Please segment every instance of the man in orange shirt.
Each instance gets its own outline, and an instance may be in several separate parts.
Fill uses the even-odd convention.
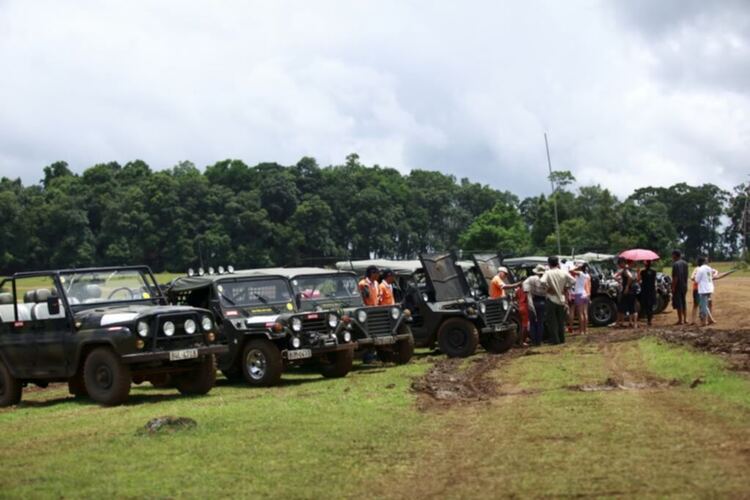
[[[382,279],[379,286],[380,296],[379,301],[379,305],[395,305],[395,298],[393,290],[393,285],[395,278],[393,271],[389,269],[385,269],[381,274]]]
[[[505,296],[505,290],[517,286],[517,284],[514,285],[510,284],[506,284],[505,280],[506,280],[508,275],[508,271],[506,267],[500,267],[498,270],[498,274],[491,280],[490,287],[490,298],[500,298]]]
[[[379,275],[379,271],[377,267],[373,265],[367,267],[365,276],[359,283],[359,289],[363,299],[364,304],[367,306],[378,306],[380,299],[380,291],[378,281]]]

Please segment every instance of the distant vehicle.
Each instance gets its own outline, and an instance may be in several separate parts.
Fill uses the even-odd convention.
[[[119,405],[127,400],[132,382],[159,381],[170,376],[174,385],[182,394],[207,394],[214,385],[216,374],[214,355],[226,352],[227,346],[217,345],[215,325],[210,311],[201,308],[168,306],[149,267],[110,267],[18,273],[0,282],[0,406],[16,405],[21,399],[23,385],[32,384],[44,387],[51,382],[67,382],[73,396],[86,396],[103,405]]]
[[[388,306],[365,306],[358,288],[357,278],[354,273],[320,268],[280,268],[263,271],[282,274],[290,280],[295,296],[296,304],[300,311],[313,312],[324,310],[336,310],[347,322],[360,351],[374,349],[380,361],[407,364],[412,357],[414,349],[414,340],[409,325],[411,319],[409,314],[405,314],[400,304]]]
[[[253,270],[228,273],[181,277],[172,281],[167,293],[171,303],[209,308],[220,321],[222,340],[228,343],[229,351],[217,360],[222,373],[231,381],[243,380],[254,386],[271,386],[279,383],[283,372],[291,365],[314,362],[324,377],[345,377],[352,368],[353,352],[356,347],[349,325],[336,310],[319,308],[315,311],[299,312],[289,277],[285,274]]]
[[[478,343],[493,353],[505,352],[511,347],[515,339],[514,325],[508,321],[510,306],[508,300],[488,300],[475,298],[462,269],[450,253],[432,256],[422,255],[419,260],[402,261],[380,260],[341,261],[335,265],[341,270],[353,270],[361,276],[369,265],[392,269],[397,277],[398,288],[396,296],[406,310],[410,311],[412,318],[410,326],[416,345],[422,347],[434,347],[435,343],[448,357],[466,357],[475,353]]]

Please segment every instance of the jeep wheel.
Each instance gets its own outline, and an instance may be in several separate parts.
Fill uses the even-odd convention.
[[[125,402],[128,397],[132,380],[130,368],[120,360],[118,356],[110,349],[101,347],[93,350],[85,360],[83,374],[85,388],[91,399],[103,405],[110,406],[119,405]]]
[[[280,352],[276,345],[265,339],[255,339],[246,343],[243,350],[242,363],[242,373],[247,383],[254,386],[271,386],[279,383],[283,369],[283,364]]]
[[[70,394],[76,398],[84,398],[88,396],[85,385],[82,370],[79,370],[73,377],[68,380],[68,389]]]
[[[669,303],[669,296],[662,294],[657,294],[656,301],[654,305],[654,314],[661,314],[667,307]]]
[[[208,355],[203,357],[198,366],[186,373],[171,376],[174,385],[182,395],[206,395],[213,387],[216,380],[216,370],[215,359],[213,355]]]
[[[327,354],[327,362],[321,366],[321,372],[324,377],[329,378],[339,378],[344,377],[351,371],[353,364],[353,349],[347,349],[345,350],[339,351]]]
[[[17,379],[13,377],[8,369],[2,361],[0,361],[0,407],[12,406],[17,404],[21,401],[22,395],[22,385]]]
[[[517,337],[515,330],[509,330],[502,332],[495,332],[483,335],[480,342],[483,348],[490,353],[497,354],[503,353],[509,350],[513,345]]]
[[[414,343],[413,339],[409,338],[398,341],[394,349],[394,357],[393,361],[397,364],[406,364],[410,361],[413,356],[414,350]]]
[[[609,325],[615,321],[617,312],[616,306],[613,300],[607,297],[598,296],[593,299],[589,307],[589,315],[591,323],[595,326],[600,327]]]
[[[476,326],[472,323],[461,318],[450,318],[443,322],[440,327],[437,333],[439,349],[450,358],[459,357],[467,357],[475,353],[478,342],[478,334]]]

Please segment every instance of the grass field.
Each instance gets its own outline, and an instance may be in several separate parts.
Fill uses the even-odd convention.
[[[452,498],[514,496],[747,496],[750,460],[750,380],[744,375],[729,371],[719,358],[665,345],[651,338],[620,341],[618,334],[600,331],[588,339],[574,338],[566,347],[550,346],[533,351],[538,355],[506,356],[488,375],[497,385],[500,393],[487,401],[420,410],[409,384],[440,359],[421,351],[411,365],[358,369],[342,380],[324,380],[314,373],[293,373],[281,387],[260,390],[220,383],[208,397],[188,398],[146,386],[134,387],[131,403],[120,408],[104,408],[69,398],[64,387],[26,393],[22,406],[0,411],[0,462],[5,472],[0,480],[0,497],[187,497],[220,496],[306,498],[368,496],[402,498],[431,496]],[[137,435],[137,430],[152,418],[165,415],[186,416],[198,421],[197,429],[153,437]],[[700,377],[703,383],[691,389],[691,382]],[[466,370],[473,361],[460,364]]]

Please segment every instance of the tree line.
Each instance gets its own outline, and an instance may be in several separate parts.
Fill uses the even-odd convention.
[[[239,160],[223,160],[201,170],[187,161],[167,170],[153,170],[143,161],[97,164],[76,175],[64,161],[44,167],[42,181],[26,187],[19,179],[0,179],[0,272],[100,265],[147,264],[157,271],[182,272],[189,267],[233,264],[236,268],[318,264],[336,259],[380,257],[411,258],[422,252],[449,250],[499,250],[508,255],[556,253],[557,245],[553,204],[557,204],[563,253],[590,251],[615,252],[627,247],[648,247],[665,254],[673,247],[681,247],[689,257],[706,254],[718,259],[737,256],[747,242],[742,241],[742,216],[749,186],[743,184],[730,193],[710,184],[692,186],[682,183],[666,188],[643,187],[622,201],[599,185],[574,188],[575,180],[569,172],[553,172],[554,194],[520,198],[509,191],[423,169],[404,174],[392,168],[363,165],[354,153],[343,164],[320,167],[314,158],[306,157],[290,167],[271,162],[250,166]]]

